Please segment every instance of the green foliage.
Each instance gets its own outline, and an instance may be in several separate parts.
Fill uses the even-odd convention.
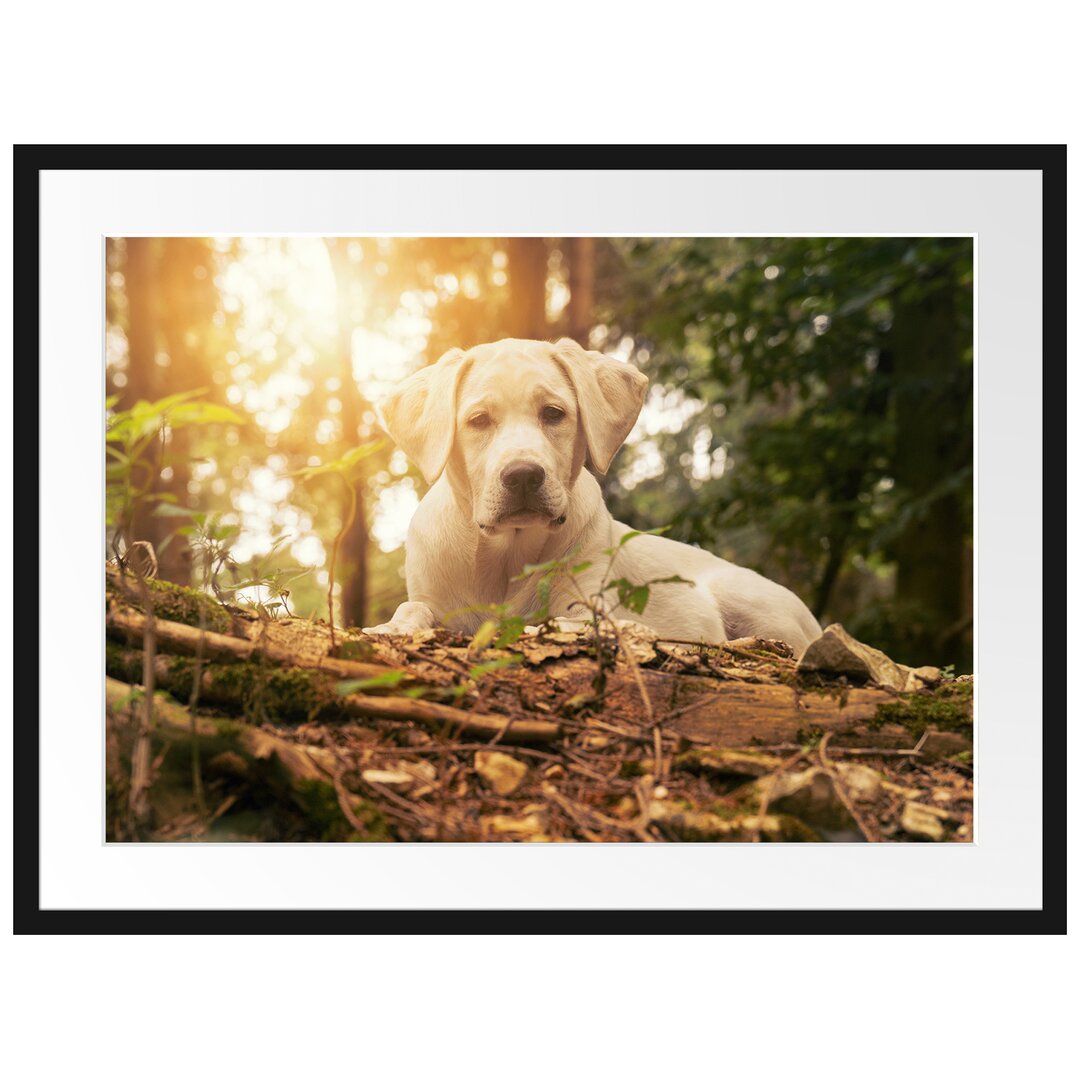
[[[949,528],[939,542],[956,552],[971,536],[973,254],[971,240],[946,238],[797,237],[738,239],[629,239],[612,241],[605,249],[604,293],[599,312],[612,345],[629,333],[634,341],[633,358],[688,418],[676,432],[661,432],[650,439],[668,466],[660,476],[633,481],[634,450],[625,451],[619,472],[606,483],[609,505],[625,521],[671,520],[674,538],[700,544],[790,585],[827,621],[840,618],[854,630],[862,611],[897,600],[896,564],[913,558],[903,545],[918,530]],[[877,645],[905,654],[915,647],[910,619],[897,616],[865,625]],[[932,589],[927,619],[942,635],[945,603]],[[941,639],[961,665],[970,663],[970,647]],[[919,440],[937,448],[927,465],[913,460]],[[951,621],[961,618],[963,600],[958,580]],[[955,508],[947,526],[934,517],[945,504]],[[927,366],[919,358],[931,348],[940,360]],[[913,660],[941,662],[938,652]]]
[[[191,427],[218,424],[242,425],[246,421],[231,409],[211,402],[194,400],[205,394],[206,390],[194,390],[170,395],[153,402],[139,400],[129,409],[114,411],[117,400],[115,395],[107,399],[105,446],[108,460],[106,466],[106,525],[113,533],[113,546],[116,551],[121,540],[128,541],[134,538],[125,535],[139,506],[149,503],[158,503],[157,513],[167,514],[175,495],[152,491],[158,471],[169,461],[164,451],[167,433]],[[156,442],[161,446],[156,456],[149,454]]]
[[[407,676],[405,672],[393,670],[369,678],[345,680],[339,681],[336,685],[336,690],[339,695],[346,696],[350,694],[380,689],[390,689],[398,686]]]

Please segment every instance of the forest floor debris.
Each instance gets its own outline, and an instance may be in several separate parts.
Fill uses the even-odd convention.
[[[169,604],[156,619],[155,695],[149,823],[135,821],[129,812],[131,754],[138,726],[144,619],[139,596],[111,574],[107,579],[107,804],[111,840],[633,841],[969,841],[973,840],[972,681],[944,676],[901,682],[883,665],[858,671],[846,660],[796,664],[784,643],[747,639],[718,645],[665,641],[623,626],[628,641],[598,651],[608,667],[600,681],[593,631],[541,630],[500,649],[442,629],[405,638],[370,638],[301,619],[262,620],[215,603],[199,667],[190,658],[202,630],[167,584],[158,583],[151,596]],[[192,752],[199,747],[203,807],[193,798]],[[835,635],[845,657],[859,652]]]

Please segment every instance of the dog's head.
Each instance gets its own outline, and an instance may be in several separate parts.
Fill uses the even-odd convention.
[[[586,460],[594,471],[603,474],[636,421],[644,400],[648,378],[630,365],[584,349],[567,338],[555,343],[508,339],[467,350],[454,349],[401,384],[381,406],[386,429],[431,484],[445,471],[458,499],[482,530],[492,534],[509,528],[556,527],[565,521],[571,490]]]

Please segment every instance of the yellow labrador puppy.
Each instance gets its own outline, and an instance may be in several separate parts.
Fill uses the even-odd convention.
[[[621,546],[618,541],[631,529],[610,516],[593,473],[603,474],[636,421],[645,397],[648,378],[629,364],[586,350],[567,338],[555,343],[508,339],[462,351],[455,349],[403,382],[382,406],[384,426],[431,485],[412,519],[406,542],[407,602],[400,605],[389,623],[365,629],[368,634],[406,634],[442,623],[472,631],[485,619],[484,605],[506,604],[509,613],[525,616],[538,609],[538,574],[516,581],[526,565],[548,562],[574,552],[574,564],[592,562],[577,575],[557,574],[549,597],[550,614],[571,621],[589,617],[582,599],[596,596],[605,581],[621,578],[638,585],[677,575],[692,583],[652,584],[643,613],[619,608],[615,591],[604,592],[605,609],[614,617],[635,620],[670,638],[714,642],[752,635],[784,640],[800,655],[821,630],[809,610],[792,592],[752,571],[732,564],[698,548],[655,535],[637,535]]]

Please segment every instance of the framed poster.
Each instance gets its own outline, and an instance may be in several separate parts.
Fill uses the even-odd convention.
[[[639,912],[678,911],[683,928],[709,929],[725,913],[743,928],[777,930],[775,914],[810,912],[821,929],[934,932],[1062,930],[1064,894],[1048,854],[1063,843],[1063,779],[1040,726],[1052,687],[1042,684],[1042,534],[1063,511],[1042,495],[1061,458],[1044,453],[1043,356],[1063,350],[1063,253],[1047,237],[1064,208],[1063,147],[668,147],[660,168],[637,147],[606,147],[593,163],[534,168],[528,147],[476,148],[434,171],[421,147],[100,148],[17,148],[17,256],[39,271],[19,277],[21,353],[40,362],[16,367],[18,414],[38,423],[40,563],[16,582],[41,628],[19,638],[40,672],[31,725],[16,727],[18,929],[346,930],[358,912],[452,912],[462,928],[488,927],[527,909],[562,929],[612,929]]]

